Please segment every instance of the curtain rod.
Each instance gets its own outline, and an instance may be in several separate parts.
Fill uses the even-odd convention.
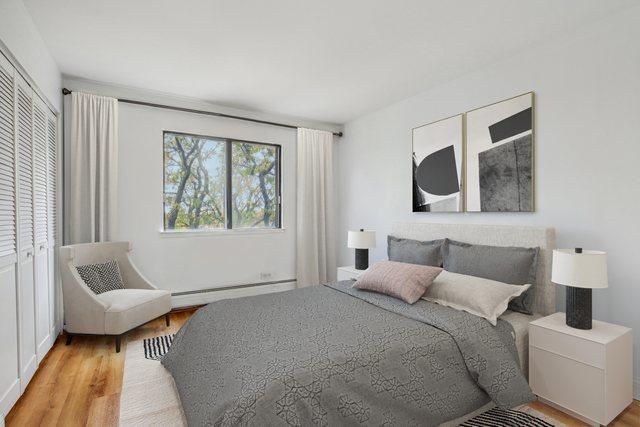
[[[184,112],[207,115],[225,118],[240,120],[263,124],[293,129],[297,129],[298,126],[262,120],[247,117],[231,115],[227,114],[209,111],[186,108],[166,105],[147,102],[127,99],[119,98],[118,101],[120,102],[144,106],[167,109]],[[66,88],[62,88],[62,95],[68,95],[72,93],[72,91]],[[331,132],[335,136],[342,137],[344,132]]]

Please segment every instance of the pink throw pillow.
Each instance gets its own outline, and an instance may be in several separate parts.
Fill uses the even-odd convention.
[[[359,289],[373,291],[391,296],[402,300],[410,304],[414,303],[421,298],[431,284],[443,269],[439,267],[412,264],[390,261],[380,261],[375,263],[364,273],[357,280],[352,287]]]

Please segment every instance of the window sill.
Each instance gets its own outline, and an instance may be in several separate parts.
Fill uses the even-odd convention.
[[[173,238],[188,237],[201,237],[224,236],[249,235],[277,234],[284,233],[286,229],[284,228],[243,228],[238,229],[203,230],[203,231],[186,230],[182,231],[174,230],[158,230],[161,237]]]

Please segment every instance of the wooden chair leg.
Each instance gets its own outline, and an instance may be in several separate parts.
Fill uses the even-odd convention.
[[[166,326],[169,327],[170,325],[170,314],[169,313],[165,314],[165,316]]]
[[[73,337],[73,335],[69,333],[66,333],[66,341],[65,345],[67,345],[67,346],[71,344]]]
[[[121,343],[121,339],[122,335],[117,335],[115,338],[116,349],[116,353],[119,353],[120,351]]]

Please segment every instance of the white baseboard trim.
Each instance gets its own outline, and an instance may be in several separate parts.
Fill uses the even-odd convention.
[[[2,417],[0,420],[0,426],[2,426],[4,421],[4,417],[8,414],[10,410],[17,401],[20,396],[21,392],[20,387],[20,381],[17,377],[13,383],[0,398],[0,417]]]
[[[58,322],[56,322],[56,323],[54,326],[52,331],[53,339],[54,343],[57,338],[62,332],[63,331],[63,327],[62,323]]]
[[[172,307],[177,308],[208,304],[208,303],[220,300],[249,296],[285,291],[290,290],[295,288],[296,281],[255,286],[228,289],[210,290],[196,293],[192,293],[172,296]]]
[[[22,370],[22,375],[20,379],[20,390],[23,394],[27,386],[34,375],[38,367],[37,358],[36,354],[33,354],[26,365]]]
[[[37,357],[37,359],[38,365],[44,359],[48,352],[52,347],[54,341],[52,338],[52,336],[50,332],[45,339],[39,344],[38,345],[36,353]]]

